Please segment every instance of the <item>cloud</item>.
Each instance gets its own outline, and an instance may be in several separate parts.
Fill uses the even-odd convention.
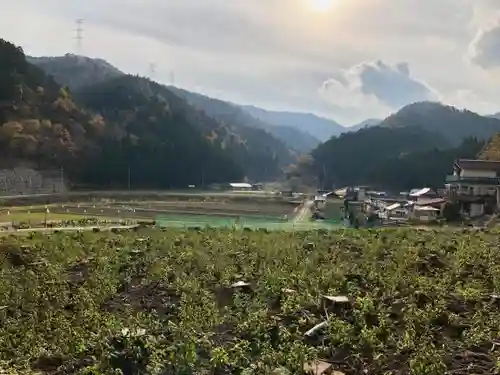
[[[500,67],[500,19],[496,24],[484,29],[480,29],[475,37],[469,46],[469,58],[471,62],[485,69],[491,69]]]
[[[344,123],[358,122],[368,117],[382,117],[409,102],[434,98],[438,93],[454,93],[472,109],[486,100],[494,102],[499,92],[491,71],[476,69],[463,60],[463,55],[478,29],[486,30],[494,12],[500,8],[500,0],[336,0],[331,12],[323,14],[311,11],[309,0],[90,0],[85,1],[35,0],[18,0],[9,4],[9,12],[0,12],[0,35],[24,47],[27,53],[38,55],[58,55],[75,50],[75,18],[85,18],[83,54],[104,58],[125,72],[147,74],[150,61],[158,64],[154,79],[167,84],[174,71],[176,84],[187,89],[196,90],[227,100],[257,105],[272,109],[310,111],[334,118]],[[466,98],[461,90],[468,90],[477,94]],[[18,24],[19,19],[26,20],[21,28]],[[387,61],[408,63],[390,65]]]
[[[483,96],[478,94],[477,92],[466,88],[463,88],[447,94],[443,94],[440,98],[442,102],[456,107],[462,109],[468,109],[484,115],[488,115],[499,111],[499,108],[495,102],[495,100],[485,100]],[[474,108],[471,108],[471,103],[474,103]]]
[[[335,103],[342,106],[356,106],[374,109],[378,107],[381,111],[389,109],[398,109],[403,106],[414,102],[426,100],[435,100],[437,96],[433,89],[422,82],[411,76],[409,64],[405,62],[401,62],[392,66],[379,60],[378,61],[366,62],[356,65],[344,71],[338,72],[323,84],[323,90],[331,99]]]

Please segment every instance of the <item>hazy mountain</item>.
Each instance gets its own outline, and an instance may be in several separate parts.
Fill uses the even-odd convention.
[[[361,129],[367,128],[379,125],[383,120],[379,119],[368,119],[361,122],[345,129],[349,130],[347,131],[353,132],[357,131]]]
[[[281,125],[277,126],[270,124],[255,117],[237,105],[224,101],[175,87],[169,86],[171,90],[188,101],[193,106],[204,111],[209,116],[219,119],[225,123],[237,126],[244,126],[263,130],[282,142],[295,151],[301,153],[306,153],[310,151],[320,144],[320,141],[309,134],[301,131],[291,126]]]
[[[68,54],[64,56],[52,57],[30,57],[29,61],[42,69],[48,74],[52,75],[57,82],[68,87],[73,91],[77,91],[83,87],[101,83],[125,74],[121,71],[102,59],[96,59]],[[198,108],[202,109],[210,116],[225,116],[232,112],[231,124],[239,127],[239,125],[262,129],[284,143],[290,148],[300,153],[307,153],[321,142],[309,134],[291,127],[284,126],[274,127],[247,115],[239,114],[234,105],[223,101],[209,100],[198,100],[204,96],[190,92],[170,87],[173,91],[187,99]],[[224,108],[221,112],[220,105]]]
[[[269,111],[253,106],[247,106],[240,106],[242,108],[254,117],[269,124],[281,126],[286,125],[307,133],[308,133],[320,141],[327,141],[330,137],[339,135],[347,130],[343,126],[332,120],[308,113],[277,111]]]
[[[397,128],[415,126],[428,131],[437,133],[442,136],[447,145],[458,146],[464,138],[473,137],[480,139],[488,139],[500,131],[500,120],[498,119],[480,115],[468,110],[460,110],[454,107],[434,102],[418,102],[406,106],[380,123],[381,127]]]

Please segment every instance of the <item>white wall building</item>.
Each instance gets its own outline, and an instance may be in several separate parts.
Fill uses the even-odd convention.
[[[495,196],[500,185],[500,162],[496,161],[475,160],[465,159],[461,159],[454,163],[452,175],[447,176],[445,185],[447,192],[451,195],[491,196]]]

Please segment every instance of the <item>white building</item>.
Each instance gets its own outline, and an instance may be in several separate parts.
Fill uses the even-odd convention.
[[[229,184],[231,189],[235,191],[248,191],[252,190],[252,185],[248,183],[241,182],[239,183],[231,183]]]
[[[412,214],[412,218],[420,221],[427,222],[432,221],[437,219],[440,210],[434,207],[428,206],[417,206],[416,204],[413,208]]]
[[[452,195],[489,196],[496,196],[498,188],[500,188],[500,161],[495,161],[460,159],[454,163],[452,175],[447,176],[445,186],[448,193]]]
[[[497,209],[500,208],[500,161],[495,161],[460,159],[454,163],[452,175],[447,176],[445,185],[447,194],[452,200],[459,203],[461,212],[463,215],[471,217],[478,217],[484,214],[493,212],[496,203]]]

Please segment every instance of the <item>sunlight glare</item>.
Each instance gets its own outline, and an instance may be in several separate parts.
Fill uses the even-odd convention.
[[[311,0],[311,6],[313,9],[314,10],[318,12],[325,12],[329,11],[332,7],[335,0]]]

